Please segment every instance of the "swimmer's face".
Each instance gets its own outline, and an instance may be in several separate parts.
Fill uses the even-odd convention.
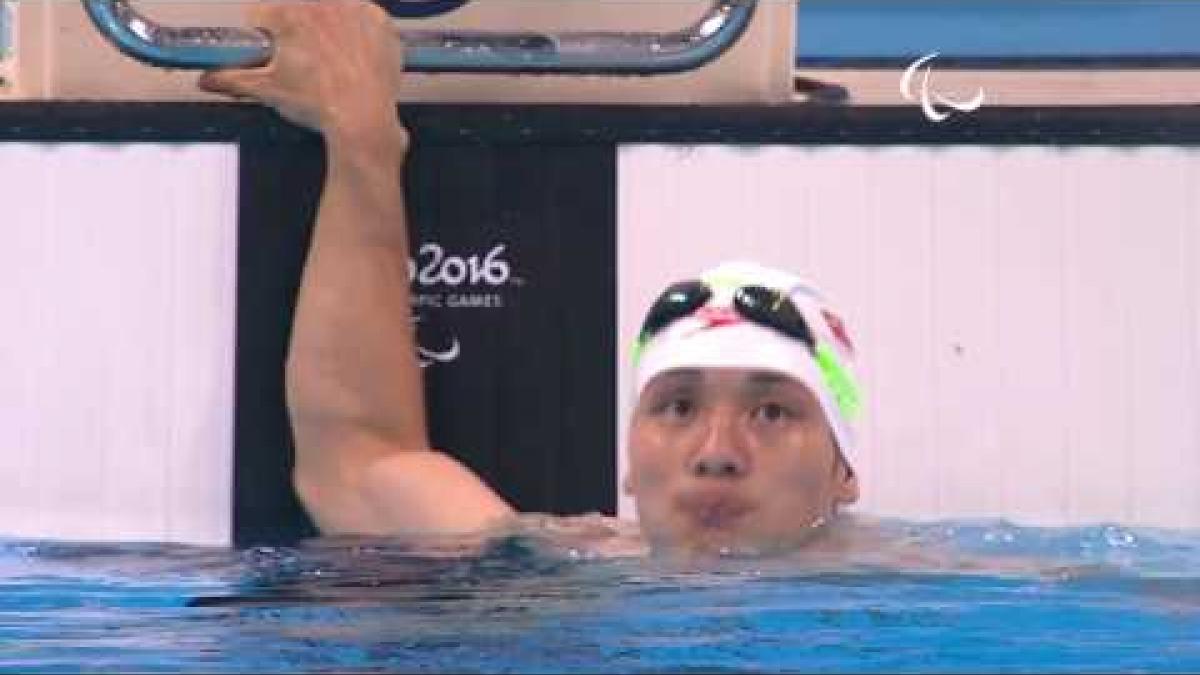
[[[839,505],[853,503],[858,497],[857,482],[841,458],[818,400],[806,386],[792,378],[764,371],[735,369],[682,369],[661,373],[646,386],[634,409],[629,442],[630,470],[623,489],[636,499],[640,524],[653,547],[690,552],[769,552],[801,546],[814,534],[814,525],[830,517]]]

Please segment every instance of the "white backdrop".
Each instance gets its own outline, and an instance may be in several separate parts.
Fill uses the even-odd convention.
[[[843,311],[863,357],[862,374],[868,395],[863,450],[858,461],[864,490],[860,511],[914,518],[1002,517],[1029,524],[1119,523],[1179,527],[1200,527],[1200,290],[1199,151],[1186,148],[1099,148],[630,146],[622,149],[619,164],[619,254],[620,436],[623,446],[630,402],[629,349],[645,308],[666,282],[687,277],[724,258],[749,257],[802,272],[824,287]],[[622,497],[622,515],[632,516],[632,505]]]
[[[663,285],[728,257],[751,257],[809,274],[837,300],[860,347],[867,400],[864,447],[857,462],[864,482],[863,511],[909,517],[997,517],[1042,524],[1108,522],[1179,527],[1200,527],[1200,289],[1199,152],[1183,148],[772,148],[631,146],[620,151],[619,270],[620,392],[629,392],[628,350],[645,306]],[[236,148],[220,145],[64,145],[0,143],[0,317],[0,535],[229,542],[231,522],[237,172]],[[621,439],[630,401],[621,396]]]
[[[166,540],[227,545],[231,539],[236,247],[237,153],[233,145],[66,145],[0,143],[0,322],[0,537],[54,537],[75,539]]]

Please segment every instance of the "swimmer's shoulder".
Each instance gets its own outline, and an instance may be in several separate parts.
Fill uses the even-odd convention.
[[[992,554],[966,549],[950,536],[938,536],[938,530],[927,525],[911,527],[894,520],[866,515],[855,514],[843,518],[835,532],[825,544],[825,553],[834,552],[850,565],[903,574],[947,574],[1000,576],[1060,580],[1095,574],[1104,568],[1088,565],[1065,565],[1053,560],[1014,554]]]

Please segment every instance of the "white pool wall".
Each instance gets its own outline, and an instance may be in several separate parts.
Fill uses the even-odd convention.
[[[666,282],[687,277],[723,258],[753,258],[808,274],[839,302],[860,348],[867,400],[862,447],[856,460],[864,486],[860,511],[911,518],[1005,518],[1029,524],[1060,525],[1105,522],[1171,527],[1200,527],[1200,209],[1200,151],[1183,147],[840,147],[626,146],[619,159],[619,437],[624,445],[630,403],[629,351],[644,310]],[[633,515],[632,503],[622,497],[621,513]]]
[[[0,537],[167,541],[222,545],[231,542],[237,189],[237,151],[233,145],[1,144],[0,149],[0,331]]]

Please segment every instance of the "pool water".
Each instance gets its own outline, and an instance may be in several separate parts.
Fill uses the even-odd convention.
[[[1001,522],[882,523],[891,543],[886,554],[758,559],[747,557],[684,561],[650,557],[603,559],[572,550],[552,552],[535,535],[510,536],[490,543],[377,539],[317,539],[291,547],[230,550],[168,546],[0,542],[0,670],[25,672],[98,671],[516,672],[962,671],[1137,671],[1180,672],[1200,670],[1200,533],[1101,526],[1075,529],[1025,529]],[[894,565],[912,551],[942,551],[943,567]]]

